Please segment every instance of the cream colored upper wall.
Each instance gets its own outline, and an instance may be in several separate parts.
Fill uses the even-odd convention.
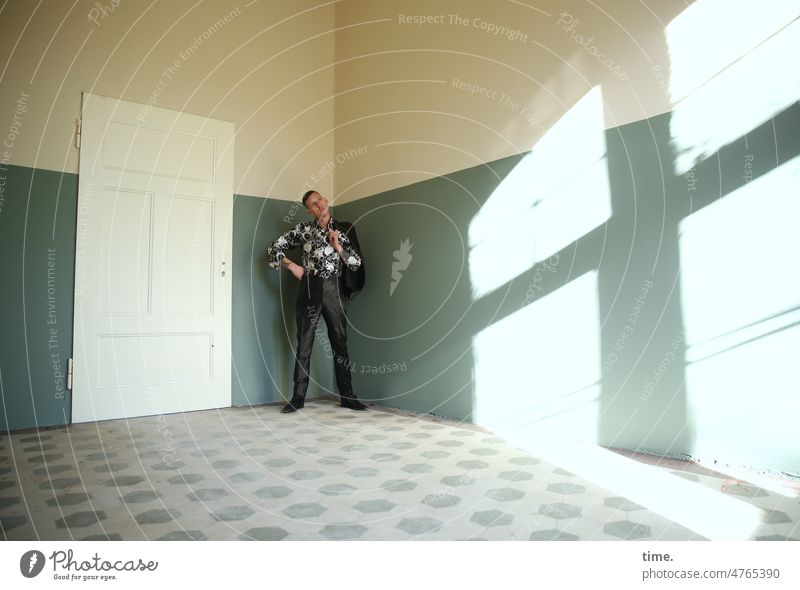
[[[334,151],[333,126],[333,7],[322,0],[257,0],[172,1],[146,2],[142,0],[82,0],[76,3],[49,0],[39,3],[22,0],[8,0],[0,13],[0,53],[4,56],[0,82],[0,130],[5,141],[13,130],[13,140],[0,151],[4,163],[72,172],[78,171],[78,153],[74,140],[74,125],[79,116],[82,90],[235,122],[235,193],[295,199],[306,182],[330,193],[334,176],[328,172],[312,180],[313,172],[324,168]]]
[[[671,107],[667,90],[669,63],[664,32],[666,25],[690,3],[677,0],[521,1],[501,0],[406,0],[400,1],[344,0],[336,8],[336,151],[342,163],[336,167],[336,189],[340,203],[529,150],[552,124],[593,87],[600,85],[605,107],[604,127],[612,127],[666,112]]]

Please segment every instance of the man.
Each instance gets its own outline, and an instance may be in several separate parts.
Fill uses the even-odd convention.
[[[300,283],[296,305],[297,345],[294,375],[294,393],[288,404],[282,409],[282,413],[290,413],[303,408],[309,381],[310,360],[316,327],[321,313],[325,320],[334,354],[335,373],[342,406],[353,410],[367,410],[366,406],[358,400],[352,389],[350,367],[347,346],[347,324],[344,305],[345,299],[340,290],[339,279],[346,267],[355,272],[362,264],[362,259],[353,242],[343,230],[345,225],[332,219],[326,199],[316,191],[311,190],[304,194],[302,201],[308,212],[314,219],[310,222],[302,222],[270,244],[267,250],[269,265],[276,269],[284,266]],[[302,267],[287,258],[285,251],[302,245]]]

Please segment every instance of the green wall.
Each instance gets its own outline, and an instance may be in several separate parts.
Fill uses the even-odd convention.
[[[502,418],[486,426],[536,432],[554,423],[560,434],[613,447],[642,450],[674,456],[695,456],[709,435],[696,426],[708,422],[708,416],[697,415],[687,398],[679,234],[681,221],[746,184],[744,161],[749,156],[753,181],[800,154],[800,107],[796,104],[682,175],[674,173],[668,114],[605,131],[612,215],[606,222],[486,296],[473,301],[467,260],[469,225],[492,192],[521,159],[514,157],[393,190],[337,207],[336,216],[356,222],[368,265],[367,287],[351,307],[351,355],[356,365],[355,384],[361,396],[390,406],[472,422],[478,396]],[[572,329],[578,339],[584,333],[569,321],[577,315],[566,309],[555,331],[522,330],[516,338],[496,345],[513,363],[496,363],[492,370],[511,373],[504,387],[477,389],[475,379],[480,363],[473,344],[481,331],[507,318],[514,323],[527,306],[559,297],[563,288],[586,273],[596,276],[600,357],[594,360],[599,376],[592,425],[562,409],[543,417],[537,385],[541,369],[532,355],[528,363],[519,350],[534,349]],[[757,430],[746,404],[735,398],[727,399],[730,435],[716,445],[715,459],[800,474],[800,443],[784,416],[797,414],[796,391],[761,408]],[[412,259],[391,295],[391,266],[403,240],[410,240]],[[500,233],[514,230],[516,219],[512,215],[496,228]],[[747,441],[747,454],[735,439]],[[575,368],[586,360],[575,357]],[[562,373],[570,373],[570,358]],[[496,256],[506,256],[501,245]]]
[[[0,375],[1,381],[0,432],[70,423],[70,392],[65,389],[67,362],[72,353],[73,329],[73,303],[78,175],[15,166],[0,166],[0,246],[2,250],[0,292]],[[295,330],[293,316],[296,287],[288,273],[280,273],[266,267],[265,245],[292,225],[283,219],[294,212],[293,224],[306,212],[282,201],[235,195],[233,213],[232,403],[239,406],[277,402],[291,395]],[[310,398],[332,388],[332,364],[317,350],[312,375],[316,384],[309,388]]]
[[[77,175],[12,166],[0,166],[0,181],[3,199],[0,214],[0,309],[0,374],[2,378],[2,405],[0,409],[0,431],[63,424],[70,420],[70,393],[65,389],[67,365],[72,349],[74,266],[77,205]]]

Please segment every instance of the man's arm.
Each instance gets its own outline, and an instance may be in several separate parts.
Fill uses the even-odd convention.
[[[329,234],[329,240],[331,244],[337,252],[344,263],[350,270],[355,271],[361,266],[362,261],[360,255],[354,247],[352,242],[345,231],[331,231]]]
[[[283,234],[268,246],[267,251],[268,262],[269,266],[275,269],[280,269],[282,265],[289,270],[298,279],[302,278],[304,271],[303,267],[295,263],[286,257],[285,251],[295,248],[301,245],[302,241],[301,236],[301,225],[299,225]]]

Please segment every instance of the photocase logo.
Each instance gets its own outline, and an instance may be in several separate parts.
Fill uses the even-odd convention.
[[[413,246],[410,242],[410,238],[402,241],[399,249],[394,251],[393,253],[395,260],[392,264],[392,268],[390,288],[390,296],[393,294],[403,276],[403,272],[408,268],[413,258],[410,252]]]
[[[45,565],[45,557],[43,553],[37,550],[30,550],[23,554],[20,560],[20,570],[23,576],[27,578],[33,578],[40,574]]]

